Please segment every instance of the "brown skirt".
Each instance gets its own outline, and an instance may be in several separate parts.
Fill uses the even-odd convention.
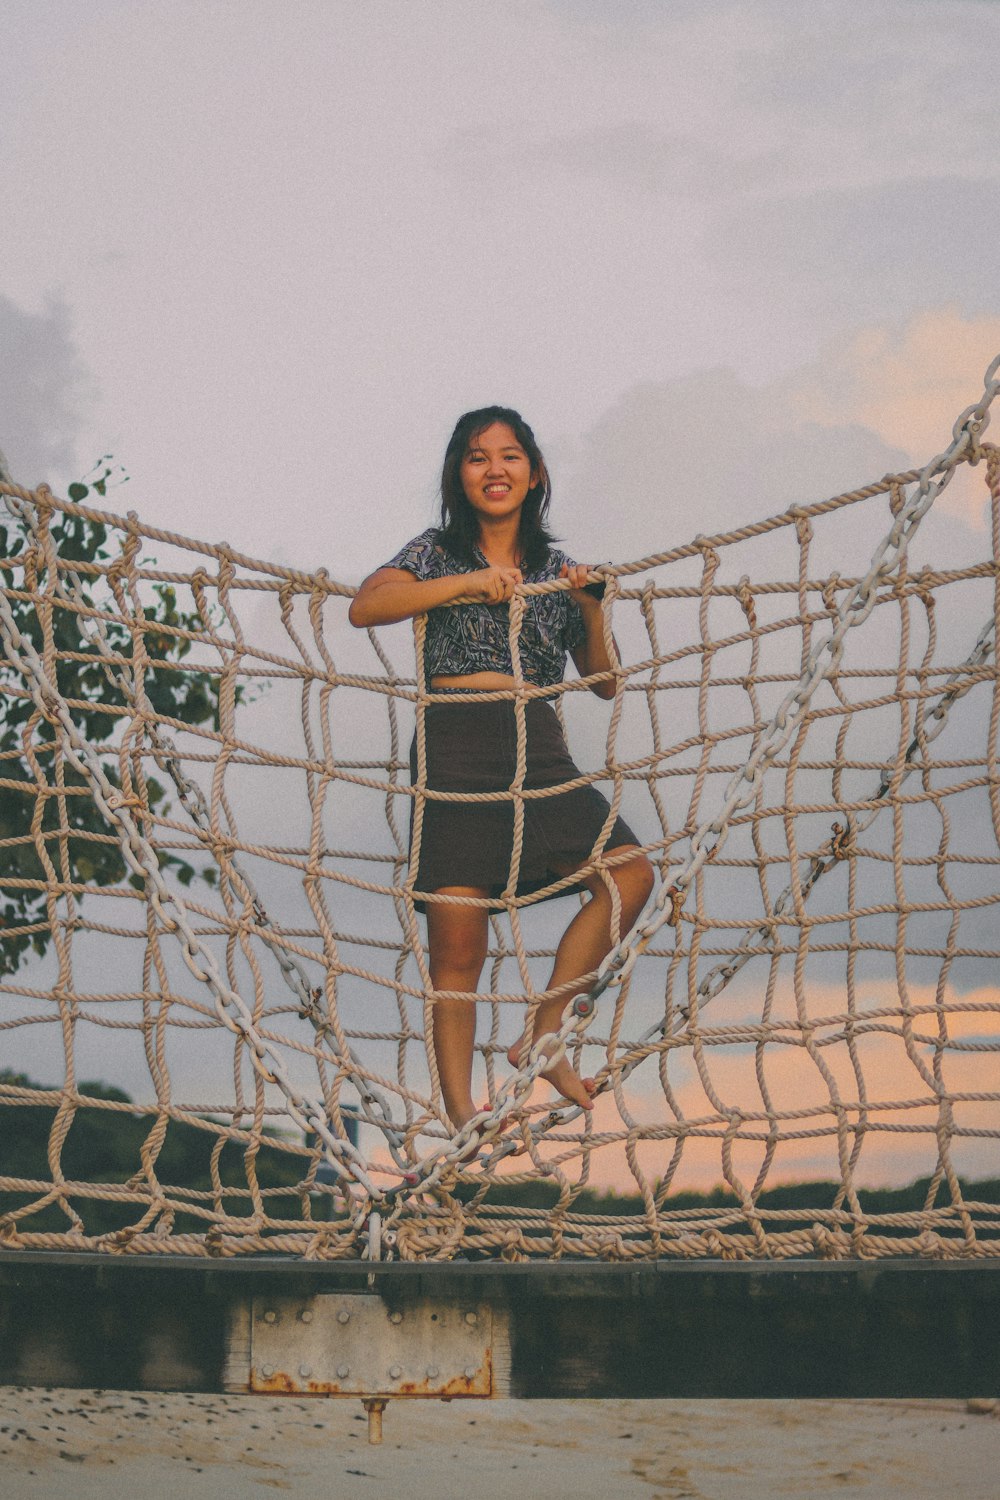
[[[434,790],[469,793],[508,791],[516,777],[517,759],[515,704],[510,700],[470,704],[456,691],[452,702],[429,705],[425,711],[427,787]],[[416,890],[430,893],[444,886],[477,886],[498,897],[508,883],[514,833],[514,799],[483,803],[445,802],[425,799]],[[608,801],[592,784],[544,797],[526,799],[517,895],[531,894],[560,877],[554,866],[588,862],[609,812]],[[533,699],[525,707],[527,737],[525,790],[554,787],[576,779],[581,775],[570,756],[556,713],[548,701]],[[626,821],[618,817],[603,846],[607,850],[639,843]],[[411,782],[417,781],[416,736],[410,750]],[[411,807],[410,838],[412,847],[414,803]],[[425,911],[425,903],[417,900],[416,909]]]

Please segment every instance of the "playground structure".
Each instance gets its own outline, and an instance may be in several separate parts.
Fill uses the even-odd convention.
[[[526,587],[510,606],[520,761],[509,793],[516,831],[507,891],[491,905],[492,938],[477,1065],[487,1104],[472,1130],[454,1135],[442,1109],[429,1023],[434,1000],[414,898],[422,809],[431,797],[423,758],[422,621],[416,621],[416,669],[400,631],[352,635],[345,623],[351,588],[65,500],[3,482],[11,546],[0,564],[1,692],[9,727],[0,747],[1,794],[32,807],[26,827],[0,840],[20,870],[0,876],[7,939],[40,949],[1,976],[0,1025],[14,1067],[62,1071],[61,1083],[5,1074],[0,1106],[50,1112],[46,1176],[1,1175],[3,1271],[19,1286],[59,1263],[70,1280],[109,1262],[175,1259],[183,1273],[249,1287],[257,1257],[283,1257],[286,1301],[267,1308],[254,1290],[227,1306],[225,1348],[246,1347],[251,1388],[399,1392],[344,1355],[319,1377],[289,1373],[294,1338],[263,1370],[266,1340],[317,1316],[315,1286],[377,1300],[408,1329],[463,1308],[451,1361],[426,1355],[426,1394],[496,1394],[499,1377],[485,1326],[511,1328],[553,1267],[518,1263],[567,1261],[562,1288],[626,1286],[649,1313],[669,1271],[734,1262],[730,1287],[798,1286],[817,1257],[857,1291],[864,1267],[911,1256],[910,1292],[935,1261],[992,1310],[988,1263],[1000,1253],[1000,1208],[966,1186],[996,1173],[1000,829],[996,640],[1000,598],[1000,451],[984,440],[1000,359],[943,451],[922,468],[598,573],[617,690],[600,748],[586,682],[563,683],[556,702],[585,771],[627,815],[662,877],[650,908],[568,1006],[559,1041],[599,1084],[595,1115],[536,1098],[541,1045],[511,1071],[502,1055],[539,1002],[551,948],[544,897],[514,895],[525,800],[523,706],[538,690],[520,680],[517,643],[527,595],[564,585]],[[982,486],[992,516],[978,556],[913,563],[922,528],[956,475]],[[84,1117],[128,1126],[138,1150],[121,1180],[64,1169]],[[156,706],[165,680],[210,684],[214,721],[191,723]],[[927,1180],[922,1205],[901,1212],[867,1207],[863,1191],[892,1177]],[[180,1126],[205,1143],[203,1181],[170,1181],[170,1143]],[[773,1204],[768,1189],[803,1178],[833,1185],[806,1209]],[[593,1185],[635,1195],[629,1210],[594,1212]],[[88,877],[95,851],[121,864],[113,880]],[[81,558],[78,526],[101,527],[102,546]],[[726,1191],[692,1207],[678,1196],[718,1181]],[[945,1385],[985,1368],[967,1348]],[[418,779],[406,782],[410,725],[418,737]],[[99,1073],[121,1091],[89,1091],[81,1080]],[[486,1292],[477,1263],[505,1275]],[[593,863],[611,884],[600,840]]]

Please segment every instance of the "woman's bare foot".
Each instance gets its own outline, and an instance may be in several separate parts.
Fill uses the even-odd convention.
[[[544,1070],[541,1076],[555,1088],[562,1097],[588,1111],[593,1110],[594,1106],[592,1096],[596,1087],[594,1079],[580,1077],[564,1053],[550,1068]],[[507,1051],[507,1059],[515,1067],[520,1066],[520,1054],[523,1044],[523,1037]]]

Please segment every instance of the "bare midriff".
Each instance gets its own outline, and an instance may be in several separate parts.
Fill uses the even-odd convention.
[[[516,680],[513,676],[496,672],[479,672],[470,674],[451,676],[436,676],[431,679],[431,689],[466,689],[484,691],[515,690],[517,686]]]

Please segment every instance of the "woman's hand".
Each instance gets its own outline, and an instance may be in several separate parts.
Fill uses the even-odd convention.
[[[601,679],[591,684],[591,691],[600,698],[609,699],[615,696],[615,668],[609,656],[605,636],[606,623],[601,603],[604,590],[603,583],[595,585],[588,582],[588,575],[592,570],[589,564],[564,564],[559,575],[570,583],[570,596],[580,607],[586,632],[584,640],[570,652],[578,671],[583,678],[601,674]],[[617,642],[614,647],[617,656]]]
[[[522,581],[522,573],[515,567],[498,567],[494,566],[460,575],[450,575],[428,580],[418,580],[409,571],[387,567],[378,570],[363,582],[349,609],[349,622],[359,629],[394,623],[426,613],[433,609],[464,603],[480,602],[499,604],[510,600],[516,588]]]
[[[509,601],[513,596],[515,590],[523,581],[521,570],[515,567],[490,566],[462,576],[462,593],[452,602],[456,603],[475,602],[484,602],[488,604],[498,604]]]
[[[595,586],[589,585],[588,576],[591,571],[591,565],[575,563],[563,565],[560,571],[560,577],[566,579],[571,584],[570,595],[583,610],[599,606],[599,596],[586,590]]]

